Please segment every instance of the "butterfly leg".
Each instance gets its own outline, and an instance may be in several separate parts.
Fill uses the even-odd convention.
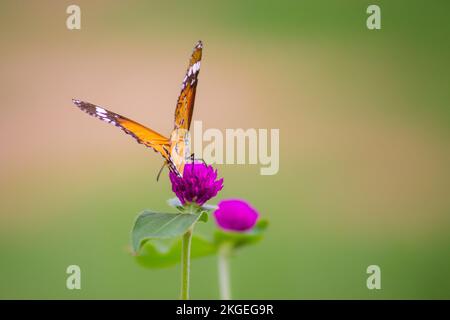
[[[194,163],[196,161],[201,161],[206,167],[207,165],[207,164],[203,158],[195,158],[195,157],[194,153],[192,153],[189,158],[190,158],[191,162]]]

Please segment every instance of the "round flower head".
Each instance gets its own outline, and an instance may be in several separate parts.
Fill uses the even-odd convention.
[[[217,195],[217,194],[223,187],[223,178],[216,181],[217,177],[217,171],[212,166],[208,166],[202,163],[187,163],[184,168],[183,177],[178,176],[175,172],[170,172],[169,175],[172,185],[172,190],[184,206],[187,203],[195,203],[199,205],[202,205],[210,199]]]
[[[226,200],[220,201],[218,205],[218,209],[214,212],[214,216],[217,223],[222,229],[233,231],[245,231],[251,229],[255,224],[259,216],[258,212],[253,208],[246,202],[242,200],[236,199]]]

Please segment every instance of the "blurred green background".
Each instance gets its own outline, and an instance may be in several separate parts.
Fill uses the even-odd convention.
[[[450,124],[449,1],[234,1],[202,1],[1,1],[0,6],[0,111],[0,141],[0,298],[36,298],[90,299],[105,298],[170,299],[179,297],[180,266],[154,271],[140,267],[129,254],[129,233],[136,214],[145,208],[168,210],[165,200],[173,196],[165,176],[157,183],[155,178],[162,161],[158,155],[141,146],[115,128],[88,117],[70,104],[73,97],[101,104],[168,134],[172,126],[175,103],[193,45],[200,39],[205,43],[194,117],[207,128],[280,128],[280,172],[273,176],[259,176],[259,165],[218,165],[219,174],[225,178],[225,188],[218,198],[239,197],[249,200],[271,224],[263,242],[240,251],[232,261],[232,289],[234,298],[259,299],[450,298]],[[192,297],[198,299],[218,299],[216,260],[210,256],[192,262]],[[74,3],[82,7],[81,31],[68,31],[65,26],[67,6]],[[66,267],[72,263],[82,267],[82,290],[66,290]],[[370,3],[381,6],[382,30],[371,31],[366,28],[366,8]],[[366,267],[372,264],[381,266],[382,290],[366,289]],[[207,225],[198,225],[197,232],[209,235],[215,227],[212,219]]]

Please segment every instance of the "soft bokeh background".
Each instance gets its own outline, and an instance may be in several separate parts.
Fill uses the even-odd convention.
[[[175,103],[192,46],[200,38],[205,44],[194,118],[203,121],[205,128],[280,128],[280,173],[274,176],[259,176],[259,166],[227,165],[218,166],[220,174],[225,177],[225,188],[218,198],[239,197],[249,199],[272,224],[262,243],[242,250],[232,261],[233,292],[234,298],[374,298],[450,298],[450,135],[449,88],[450,82],[449,1],[231,1],[2,1],[0,5],[0,142],[0,298],[71,298],[178,298],[180,269],[147,270],[137,265],[128,252],[130,229],[137,213],[145,208],[168,210],[165,201],[172,196],[168,179],[154,180],[162,159],[113,127],[87,116],[70,104],[73,97],[101,104],[168,134],[171,128]],[[217,299],[216,260],[212,257],[192,261],[192,298]],[[65,26],[67,5],[75,3],[82,7],[82,30],[69,32]],[[377,3],[382,8],[382,31],[368,31],[365,25],[367,5]],[[65,269],[72,263],[82,268],[82,290],[67,291]],[[366,268],[373,263],[382,268],[382,291],[366,289]],[[212,221],[196,230],[207,235],[215,228]]]

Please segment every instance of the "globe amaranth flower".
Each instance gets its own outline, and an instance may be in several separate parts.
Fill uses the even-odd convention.
[[[172,172],[169,173],[170,180],[172,184],[172,190],[176,195],[183,205],[190,203],[195,203],[201,206],[210,199],[217,195],[217,194],[223,187],[223,178],[217,180],[217,171],[211,166],[201,163],[187,163],[184,168],[183,177],[178,176],[176,173]]]
[[[259,217],[259,213],[246,202],[247,201],[236,199],[231,199],[227,200],[219,201],[218,208],[214,213],[215,220],[219,227],[226,230],[242,232],[251,229],[255,224]]]

